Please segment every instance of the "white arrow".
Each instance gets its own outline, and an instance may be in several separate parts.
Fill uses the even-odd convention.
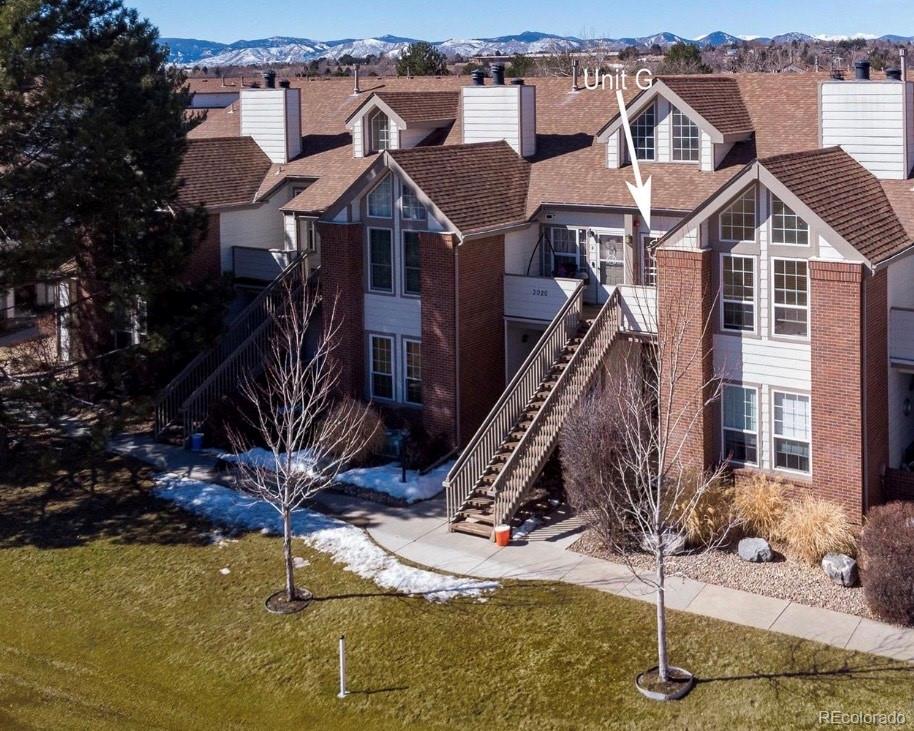
[[[617,89],[617,99],[621,116],[636,183],[634,185],[626,181],[627,185],[638,208],[645,222],[646,228],[650,231],[651,189],[651,180],[649,176],[646,182],[642,182],[641,174],[624,99],[621,89]]]

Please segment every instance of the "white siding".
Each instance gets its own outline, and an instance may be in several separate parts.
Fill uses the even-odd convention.
[[[579,284],[581,280],[507,275],[504,279],[504,316],[510,318],[532,320],[551,321],[568,299]]]
[[[617,169],[621,167],[620,141],[621,136],[618,130],[610,135],[607,141],[607,167],[611,169]]]
[[[287,250],[295,250],[299,248],[298,243],[298,225],[296,216],[293,214],[283,214],[283,247]]]
[[[252,137],[273,163],[288,163],[290,152],[300,153],[300,127],[299,114],[286,111],[288,106],[300,107],[298,89],[280,89],[246,89],[241,92],[241,135]],[[297,143],[292,138],[298,137]]]
[[[365,121],[364,116],[362,116],[353,121],[351,130],[353,146],[353,156],[356,158],[360,158],[364,157],[364,136]]]
[[[521,155],[527,157],[536,153],[536,88],[533,86],[520,86],[521,104]]]
[[[222,272],[232,271],[232,246],[241,246],[268,249],[279,249],[283,247],[284,233],[283,215],[279,211],[280,203],[286,199],[278,194],[257,207],[222,211],[220,215],[220,239]]]
[[[300,89],[289,89],[285,91],[287,151],[289,161],[301,155],[301,144],[302,140],[301,133],[301,110]]]
[[[828,242],[825,238],[820,235],[818,238],[818,258],[833,261],[841,261],[846,260],[844,256]]]
[[[421,338],[421,306],[419,298],[409,298],[386,295],[366,293],[364,297],[364,329],[369,332],[376,332],[409,336],[409,337]]]
[[[541,259],[540,253],[536,249],[540,234],[540,226],[535,223],[524,229],[507,232],[505,236],[505,272],[509,274],[530,275],[534,276],[540,273]]]
[[[914,170],[914,82],[909,81],[905,83],[905,96],[906,100],[905,105],[905,118],[907,130],[907,151],[908,155],[907,166],[907,170],[910,175]]]
[[[702,171],[710,172],[715,169],[714,150],[714,145],[709,134],[702,130],[700,133],[700,165]]]
[[[671,104],[664,98],[658,96],[656,104],[656,113],[657,135],[656,142],[657,146],[656,155],[657,162],[669,162],[672,156],[671,149],[671,125],[670,114]]]
[[[905,449],[914,439],[914,409],[910,415],[904,415],[904,406],[906,398],[914,401],[914,374],[901,372],[896,368],[890,367],[888,377],[889,460],[890,467],[898,467]],[[914,256],[906,256],[892,263],[888,269],[888,308],[914,308]],[[889,322],[889,337],[892,350],[904,346],[910,350],[914,342],[914,330],[905,332],[897,330],[901,324],[895,312]]]
[[[518,154],[522,154],[521,133],[520,87],[511,85],[499,86],[470,86],[462,88],[463,119],[462,117],[463,142],[472,143],[505,140]]]
[[[562,210],[551,212],[552,218],[541,217],[542,222],[548,225],[559,225],[582,226],[604,229],[624,229],[625,223],[624,214],[615,212],[578,212]]]
[[[909,170],[905,149],[906,131],[904,127],[905,107],[905,84],[889,81],[852,82],[848,81],[823,82],[821,89],[821,138],[823,147],[839,145],[879,179],[905,179]]]

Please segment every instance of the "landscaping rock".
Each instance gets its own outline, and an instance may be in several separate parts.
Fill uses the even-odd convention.
[[[759,538],[744,538],[739,541],[738,548],[738,553],[741,559],[748,562],[763,563],[772,562],[774,555],[769,543],[765,539]]]
[[[679,555],[686,552],[686,545],[687,539],[685,534],[678,531],[670,530],[663,533],[662,538],[662,543],[666,555]],[[641,542],[641,549],[652,554],[656,546],[656,542],[653,535],[643,534]]]
[[[859,579],[859,575],[857,561],[848,555],[836,553],[828,553],[823,558],[821,564],[824,571],[835,584],[846,587],[851,587],[856,585]]]

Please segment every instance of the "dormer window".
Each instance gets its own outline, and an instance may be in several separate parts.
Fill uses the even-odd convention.
[[[698,162],[700,158],[700,134],[698,126],[691,121],[687,116],[674,106],[671,110],[672,132],[672,161],[693,162]]]
[[[390,122],[388,116],[380,111],[378,111],[369,118],[369,149],[373,152],[378,152],[389,149],[390,145]]]
[[[427,213],[425,208],[421,203],[413,190],[404,184],[402,191],[401,208],[403,220],[424,221],[427,219]]]
[[[637,159],[651,161],[655,159],[655,136],[656,122],[655,105],[652,103],[635,121],[632,126],[632,133],[635,151]]]
[[[772,243],[788,245],[809,246],[809,227],[797,214],[779,199],[772,195]]]

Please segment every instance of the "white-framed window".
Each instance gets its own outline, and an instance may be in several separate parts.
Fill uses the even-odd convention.
[[[809,396],[790,392],[772,391],[772,427],[774,463],[774,468],[809,474],[811,466],[810,452],[811,432],[811,413]]]
[[[425,207],[419,200],[417,196],[411,187],[404,185],[402,186],[401,207],[402,217],[404,220],[423,221],[427,220],[427,212]]]
[[[393,258],[392,233],[391,229],[375,228],[369,228],[369,244],[368,248],[369,264],[368,284],[371,291],[382,292],[393,292]]]
[[[367,215],[371,217],[384,218],[390,218],[392,215],[392,176],[388,173],[374,188],[368,195],[367,211]]]
[[[722,390],[722,422],[723,436],[722,440],[723,458],[737,463],[749,465],[758,465],[758,390],[754,387],[732,384],[724,384]]]
[[[586,245],[586,231],[582,229],[576,229],[559,226],[552,226],[547,229],[547,233],[551,258],[551,276],[572,278],[576,276],[580,268],[581,258],[581,252]]]
[[[723,253],[721,271],[721,325],[723,330],[747,332],[755,332],[755,298],[756,294],[755,257]]]
[[[632,123],[631,128],[635,152],[637,159],[650,161],[655,159],[656,151],[655,135],[656,125],[656,118],[655,105],[653,101]]]
[[[421,253],[419,232],[413,231],[403,231],[402,235],[403,243],[403,252],[402,256],[403,268],[403,294],[418,296],[421,292]]]
[[[807,223],[777,197],[772,194],[771,199],[771,239],[774,244],[809,246],[809,228]]]
[[[369,118],[369,149],[373,152],[378,152],[389,149],[390,145],[390,121],[386,114],[379,110]]]
[[[370,393],[373,399],[394,400],[394,337],[388,336],[371,334],[369,338],[369,346]]]
[[[700,132],[698,126],[677,108],[674,105],[671,109],[672,139],[672,159],[676,161],[697,162],[700,158]]]
[[[421,376],[422,370],[421,345],[420,341],[403,338],[403,400],[409,404],[422,405]]]
[[[656,245],[658,241],[645,234],[642,238],[642,253],[641,258],[642,280],[642,284],[646,286],[656,286],[657,280]]]
[[[803,338],[808,337],[809,303],[809,285],[808,268],[806,260],[784,259],[772,259],[773,279],[773,331],[775,335]]]
[[[756,235],[756,192],[753,186],[745,191],[729,206],[719,215],[719,235],[721,240],[728,242],[755,241]]]
[[[147,303],[145,299],[140,297],[135,297],[133,303],[117,305],[113,316],[114,324],[112,331],[115,349],[120,349],[137,345],[147,336]]]

